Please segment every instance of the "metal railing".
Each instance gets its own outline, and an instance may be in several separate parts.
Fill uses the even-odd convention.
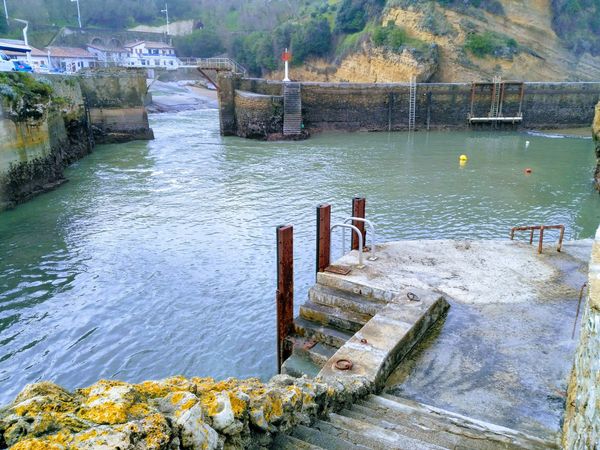
[[[565,225],[539,225],[535,226],[512,227],[510,235],[511,240],[513,240],[516,231],[530,231],[530,237],[529,241],[530,245],[533,243],[534,235],[535,230],[539,230],[539,234],[538,253],[541,254],[543,250],[544,231],[550,229],[556,229],[560,230],[559,240],[557,250],[559,252],[561,252],[565,229]]]
[[[231,58],[179,58],[182,66],[193,66],[207,70],[226,70],[244,76],[247,74],[247,70],[241,65]]]
[[[337,228],[350,229],[357,234],[359,243],[359,247],[358,252],[359,252],[358,259],[358,267],[364,267],[363,260],[363,237],[361,232],[356,226],[348,224],[340,223],[342,224],[335,224],[330,228],[330,232]],[[342,235],[342,249],[344,252],[345,242],[345,231]]]
[[[371,221],[364,218],[354,217],[350,217],[344,220],[344,224],[355,221],[364,223],[371,228],[372,236],[372,242],[370,252],[371,256],[367,259],[370,261],[374,261],[378,259],[375,254],[376,248],[376,237],[375,226]],[[343,248],[345,248],[345,229],[343,229],[342,244]],[[366,247],[366,241],[365,243]]]

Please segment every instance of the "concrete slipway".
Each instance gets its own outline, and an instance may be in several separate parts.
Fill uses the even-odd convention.
[[[385,298],[390,301],[408,290],[440,292],[451,305],[446,315],[439,320],[424,338],[398,366],[387,381],[384,392],[456,413],[541,437],[555,436],[559,432],[564,411],[567,382],[577,341],[571,338],[580,290],[587,278],[587,267],[592,244],[591,240],[566,242],[560,254],[548,238],[542,255],[537,254],[537,247],[514,241],[402,241],[377,246],[377,261],[367,261],[365,268],[356,268],[357,251],[347,254],[334,264],[355,267],[349,275],[324,274],[331,282],[355,287],[353,292]]]

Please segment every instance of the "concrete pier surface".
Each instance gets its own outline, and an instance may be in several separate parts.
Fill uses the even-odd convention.
[[[564,413],[568,378],[572,367],[577,340],[571,338],[581,286],[586,282],[592,240],[566,242],[561,253],[557,252],[552,237],[547,236],[543,254],[538,254],[536,245],[514,241],[401,241],[376,246],[378,261],[368,261],[365,268],[353,270],[349,275],[321,274],[335,282],[354,287],[355,292],[366,296],[387,297],[393,302],[394,295],[412,288],[437,291],[444,295],[451,306],[447,313],[400,364],[388,379],[384,392],[541,437],[559,434]],[[356,250],[336,261],[335,265],[356,266],[357,256]]]

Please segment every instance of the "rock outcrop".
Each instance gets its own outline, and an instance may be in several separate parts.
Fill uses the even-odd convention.
[[[70,392],[52,383],[44,382],[27,386],[8,407],[0,410],[0,448],[8,447],[12,450],[116,449],[147,450],[269,448],[274,434],[287,431],[299,424],[307,425],[331,411],[339,410],[369,393],[368,383],[359,379],[330,384],[304,378],[298,379],[279,374],[266,384],[256,379],[216,381],[210,378],[192,378],[174,377],[159,381],[148,381],[137,384],[103,380],[89,387]]]

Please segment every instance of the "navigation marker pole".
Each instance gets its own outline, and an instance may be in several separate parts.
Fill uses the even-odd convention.
[[[289,75],[289,62],[291,58],[291,55],[287,48],[286,48],[282,55],[282,60],[284,61],[285,71],[285,76],[283,80],[285,82],[290,82]]]

